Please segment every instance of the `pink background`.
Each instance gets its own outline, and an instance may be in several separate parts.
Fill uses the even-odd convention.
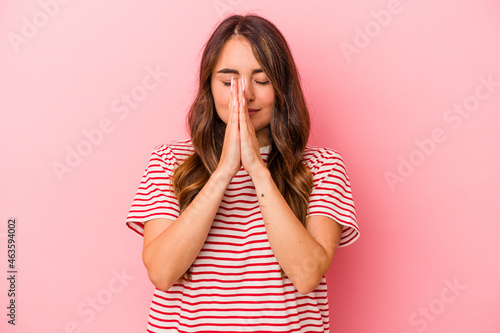
[[[107,1],[5,0],[0,3],[0,148],[1,158],[0,187],[0,259],[3,272],[7,271],[7,218],[17,217],[17,326],[7,325],[7,279],[0,279],[0,332],[144,332],[153,288],[141,261],[142,240],[123,223],[152,149],[158,144],[188,137],[183,121],[194,94],[201,49],[218,21],[232,11],[238,13],[252,12],[265,16],[280,28],[290,45],[301,74],[313,122],[311,144],[336,148],[343,156],[349,171],[362,235],[355,244],[339,250],[327,278],[329,282],[332,331],[345,333],[500,332],[500,264],[500,188],[500,112],[500,14],[498,1],[407,0],[271,1],[230,0],[202,1]],[[135,95],[136,103],[128,107],[122,100],[122,95]],[[85,155],[78,160],[74,155],[68,167],[66,159],[72,149]],[[56,164],[67,166],[58,173],[53,170]],[[155,82],[149,71],[161,71]]]

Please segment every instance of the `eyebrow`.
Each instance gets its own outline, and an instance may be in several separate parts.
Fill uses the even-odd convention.
[[[239,75],[239,71],[234,69],[231,69],[225,68],[218,71],[217,72],[217,73],[230,74],[234,74]],[[264,72],[263,69],[260,68],[252,70],[252,74],[262,73]]]

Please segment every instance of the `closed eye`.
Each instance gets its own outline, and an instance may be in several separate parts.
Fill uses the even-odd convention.
[[[254,82],[260,85],[265,85],[270,83],[269,79],[268,81],[258,81],[254,80]],[[224,86],[229,86],[231,85],[230,81],[226,82],[222,81],[224,82],[222,82]]]

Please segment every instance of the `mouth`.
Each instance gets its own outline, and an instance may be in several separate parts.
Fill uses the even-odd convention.
[[[261,110],[259,109],[254,109],[250,108],[249,107],[248,112],[250,116],[258,112],[259,111]]]

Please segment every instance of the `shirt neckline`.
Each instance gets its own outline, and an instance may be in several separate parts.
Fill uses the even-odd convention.
[[[260,153],[268,153],[270,151],[271,147],[271,145],[269,145],[265,146],[259,147]]]

